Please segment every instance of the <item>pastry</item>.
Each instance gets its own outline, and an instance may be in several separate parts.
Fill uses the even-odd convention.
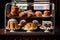
[[[19,26],[24,26],[26,24],[26,20],[21,20],[19,24],[21,25]]]
[[[27,17],[34,17],[34,13],[29,11],[27,13]]]
[[[11,10],[8,16],[9,17],[19,16],[18,15],[18,7],[16,6],[11,6]]]
[[[50,21],[42,21],[42,28],[52,27],[50,26],[52,26],[52,22]]]
[[[33,20],[32,23],[36,26],[40,25],[38,24],[40,23],[36,20]]]
[[[42,16],[42,12],[40,11],[36,11],[35,14],[36,17],[41,17]]]
[[[10,12],[8,16],[7,14],[8,17],[13,17],[18,16],[18,12],[17,14],[15,13]]]
[[[18,23],[16,19],[9,19],[8,24],[7,22],[7,27],[10,29],[18,29]]]
[[[11,6],[11,12],[17,12],[18,11],[18,7],[16,6]]]
[[[32,10],[28,10],[28,12],[32,12]]]
[[[24,12],[20,12],[19,15],[19,17],[24,17],[25,13]]]
[[[35,27],[36,26],[32,23],[27,23],[24,27],[25,30],[33,30]]]
[[[49,16],[49,11],[44,11],[43,16]]]

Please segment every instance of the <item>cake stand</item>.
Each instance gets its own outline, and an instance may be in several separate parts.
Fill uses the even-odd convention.
[[[40,29],[45,30],[44,32],[51,32],[49,30],[53,29],[54,27],[53,26],[49,27],[44,27],[44,29],[41,25]]]
[[[20,29],[20,27],[16,28],[11,28],[13,29],[6,27],[6,30],[10,30],[10,32],[16,32],[14,31]]]

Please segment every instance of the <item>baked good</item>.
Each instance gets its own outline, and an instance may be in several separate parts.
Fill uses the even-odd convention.
[[[27,30],[31,28],[31,23],[27,23],[24,27],[25,30]]]
[[[19,17],[33,17],[34,16],[34,12],[33,14],[32,10],[26,10],[28,11],[24,11],[19,13]]]
[[[25,30],[32,30],[36,27],[35,26],[34,24],[30,22],[31,23],[27,23],[24,27]]]
[[[7,27],[10,29],[18,29],[18,23],[16,19],[9,19],[8,24],[7,22]]]
[[[24,12],[20,12],[19,15],[19,17],[24,17],[25,13]]]
[[[26,24],[26,20],[21,20],[19,24],[22,26],[24,26]]]
[[[18,16],[18,13],[14,13],[10,12],[8,16],[7,14],[8,17],[13,17]]]
[[[18,7],[16,6],[11,6],[11,10],[8,16],[9,17],[19,16],[18,15]]]
[[[35,14],[36,17],[41,17],[42,16],[42,12],[40,11],[36,11]]]
[[[44,11],[43,16],[49,16],[49,11]]]
[[[17,12],[18,11],[18,7],[16,6],[11,6],[11,12]]]
[[[32,12],[32,10],[27,10],[28,12]]]
[[[27,17],[34,17],[34,13],[29,11],[27,13]]]
[[[48,28],[52,27],[52,22],[50,21],[42,21],[42,28],[45,28],[50,27]]]
[[[33,20],[32,23],[36,26],[40,25],[38,24],[40,23],[36,20]]]

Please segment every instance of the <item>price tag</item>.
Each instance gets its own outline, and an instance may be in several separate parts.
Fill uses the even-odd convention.
[[[48,4],[34,4],[33,7],[34,5],[34,10],[43,10],[48,9],[49,10],[50,9],[50,5]]]

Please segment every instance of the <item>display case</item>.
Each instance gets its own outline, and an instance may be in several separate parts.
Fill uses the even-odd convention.
[[[55,14],[54,3],[46,2],[35,2],[31,3],[23,2],[10,2],[12,3],[7,3],[5,7],[5,30],[6,34],[8,32],[12,33],[10,32],[17,33],[54,33],[55,21]]]

